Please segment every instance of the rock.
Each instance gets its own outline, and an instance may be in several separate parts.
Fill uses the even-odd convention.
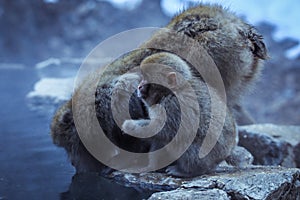
[[[168,200],[166,199],[175,200],[192,200],[197,199],[202,200],[200,199],[211,200],[216,200],[214,199],[223,200],[230,200],[230,199],[229,195],[225,192],[221,190],[217,189],[206,190],[186,189],[180,189],[176,190],[167,192],[154,193],[149,199],[150,200]]]
[[[253,164],[253,162],[254,158],[250,152],[243,147],[239,146],[236,146],[232,151],[230,157],[226,158],[227,165],[228,164],[242,168],[240,167],[245,167],[249,165]]]
[[[296,156],[295,157],[295,161],[298,168],[300,168],[300,143],[294,147],[294,153]]]
[[[151,195],[150,200],[163,199],[174,199],[178,200],[189,199],[244,199],[258,199],[300,199],[300,169],[285,168],[281,167],[261,166],[250,166],[239,170],[231,167],[225,168],[219,168],[219,172],[210,175],[206,175],[189,179],[183,179],[170,177],[164,174],[158,173],[130,174],[119,172],[115,172],[109,177],[112,178],[122,185],[130,186],[135,188],[139,187],[143,189],[143,190],[148,189],[155,191],[161,190],[161,192],[157,192]]]
[[[239,127],[239,145],[245,147],[254,157],[254,164],[267,165],[279,165],[287,167],[300,167],[300,160],[299,158],[300,154],[299,150],[300,144],[300,126],[282,126],[270,124],[259,124],[257,125],[243,126]]]
[[[231,173],[226,173],[209,177],[205,179],[201,179],[189,183],[185,183],[182,187],[186,187],[201,188],[209,186],[208,188],[217,188],[221,189],[227,193],[232,199],[295,199],[300,197],[298,183],[300,179],[300,169],[291,169],[276,167],[263,167],[259,166],[257,167],[252,167]]]
[[[150,173],[132,174],[115,171],[107,178],[111,178],[115,180],[121,184],[121,185],[125,185],[133,187],[139,187],[143,189],[154,191],[158,191],[173,190],[177,188],[182,184],[184,180],[182,179],[169,176],[163,173]]]

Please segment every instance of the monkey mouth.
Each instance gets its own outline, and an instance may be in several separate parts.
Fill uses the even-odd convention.
[[[137,90],[137,97],[142,98],[142,92],[141,94],[140,90]]]

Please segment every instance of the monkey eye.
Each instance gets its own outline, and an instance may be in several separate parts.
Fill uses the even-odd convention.
[[[138,87],[139,90],[141,90],[143,86],[142,84],[139,84]]]

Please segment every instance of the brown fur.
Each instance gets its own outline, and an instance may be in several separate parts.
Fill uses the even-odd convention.
[[[261,69],[261,61],[267,58],[266,49],[261,37],[253,27],[244,22],[233,14],[220,6],[200,4],[183,12],[172,19],[172,21],[166,27],[189,38],[195,39],[210,55],[220,71],[226,90],[228,106],[230,111],[235,112],[234,107],[241,108],[239,102],[242,95],[250,87],[252,83],[258,76]],[[172,38],[164,38],[162,34],[156,34],[151,40],[143,45],[144,49],[136,50],[123,56],[112,63],[107,67],[101,77],[98,77],[98,82],[97,89],[95,93],[96,98],[95,102],[86,102],[81,109],[93,109],[95,105],[98,120],[108,137],[117,145],[127,150],[137,152],[147,152],[151,146],[151,140],[146,140],[141,141],[133,137],[124,135],[120,128],[115,123],[112,117],[110,109],[110,98],[114,87],[123,74],[127,72],[134,67],[140,65],[145,58],[153,54],[164,51],[146,48],[152,43],[157,43],[166,48],[176,48],[180,49],[184,41],[172,41]],[[91,171],[104,171],[108,169],[92,157],[81,143],[73,121],[71,100],[58,110],[53,120],[51,127],[51,132],[54,143],[59,146],[65,148],[78,172]],[[148,118],[148,114],[141,102],[134,94],[130,106],[133,119]],[[231,117],[228,113],[226,120],[224,131],[229,133],[233,130]],[[72,99],[76,101],[78,90],[74,95]],[[211,165],[208,159],[208,167],[218,162],[212,161]],[[177,164],[184,169],[184,165]]]
[[[126,120],[122,127],[124,132],[133,134],[137,136],[148,134],[152,132],[156,132],[163,120],[162,115],[157,109],[152,107],[156,104],[159,104],[165,108],[169,119],[159,134],[150,141],[151,146],[151,150],[156,150],[157,146],[165,146],[178,134],[176,130],[180,123],[184,126],[185,134],[176,141],[176,147],[184,145],[186,140],[192,137],[190,131],[195,125],[194,119],[199,118],[199,127],[196,127],[197,133],[194,140],[182,156],[177,160],[175,165],[169,166],[166,171],[171,175],[183,177],[190,177],[200,175],[214,171],[215,167],[222,161],[226,159],[231,153],[235,145],[236,132],[235,127],[235,123],[228,110],[226,116],[224,125],[220,136],[217,143],[209,154],[203,158],[199,158],[199,150],[207,134],[208,122],[213,121],[223,121],[217,116],[213,116],[210,110],[209,101],[210,103],[210,96],[204,83],[198,78],[193,76],[191,71],[187,64],[181,59],[173,54],[169,53],[156,53],[144,59],[141,64],[141,68],[144,75],[143,83],[149,82],[149,75],[161,76],[161,80],[169,78],[168,74],[174,76],[169,82],[176,95],[180,95],[184,98],[182,107],[189,108],[189,113],[181,113],[181,119],[186,118],[189,122],[183,123],[180,119],[176,118],[176,114],[180,113],[181,107],[174,102],[174,97],[170,92],[166,91],[160,86],[148,86],[148,91],[140,91],[146,95],[142,98],[149,111],[150,119],[155,122],[146,130],[141,130],[142,127],[150,124],[150,120],[141,119],[139,120]],[[200,114],[195,110],[198,105],[194,105],[188,90],[186,92],[186,83],[179,79],[178,74],[181,74],[193,88],[198,98],[197,100],[200,110]],[[160,158],[149,156],[149,168],[156,168],[161,159],[165,159],[164,156]],[[173,154],[175,149],[167,149],[169,156],[174,157]],[[172,69],[165,69],[159,65],[156,66],[152,64],[160,64],[171,67]]]
[[[226,89],[228,99],[230,104],[236,104],[242,96],[242,94],[248,90],[252,83],[259,75],[262,68],[262,64],[261,60],[268,58],[266,48],[262,40],[262,36],[256,31],[254,27],[246,23],[232,13],[220,6],[213,6],[201,5],[193,7],[173,18],[167,26],[167,28],[177,31],[179,33],[183,33],[199,42],[213,59],[221,73]]]

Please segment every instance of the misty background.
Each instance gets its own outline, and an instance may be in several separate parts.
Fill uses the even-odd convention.
[[[109,1],[91,0],[0,0],[0,90],[1,94],[0,125],[0,199],[22,199],[26,196],[30,199],[57,199],[72,186],[72,178],[74,171],[63,150],[53,145],[49,133],[49,125],[54,112],[61,104],[71,96],[74,78],[83,60],[94,47],[109,37],[126,30],[142,27],[162,27],[166,25],[172,16],[195,1],[171,0],[113,0]],[[298,10],[300,4],[298,0],[281,1],[257,0],[241,1],[237,0],[225,1],[205,1],[201,2],[217,2],[236,12],[240,16],[250,23],[255,25],[263,35],[271,58],[266,63],[261,79],[257,84],[255,88],[244,100],[244,104],[257,123],[271,123],[289,125],[300,125],[300,28],[298,24],[300,20],[300,14]]]

